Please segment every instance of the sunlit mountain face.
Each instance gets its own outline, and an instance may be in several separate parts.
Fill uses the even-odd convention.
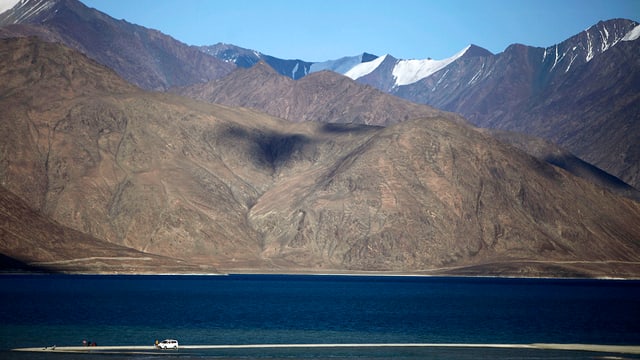
[[[72,0],[22,2],[0,16],[0,95],[2,123],[0,157],[2,263],[55,271],[110,272],[209,272],[234,270],[284,272],[384,272],[459,275],[608,277],[637,277],[640,272],[640,209],[633,188],[619,179],[634,179],[638,125],[637,24],[624,19],[606,22],[548,49],[514,45],[497,55],[473,45],[445,60],[403,61],[388,55],[350,57],[296,68],[307,76],[285,76],[256,52],[242,50],[246,59],[260,59],[249,68],[236,65],[233,45],[224,50],[226,59],[219,59],[158,32],[111,18]],[[576,149],[622,175],[617,179],[572,157]]]

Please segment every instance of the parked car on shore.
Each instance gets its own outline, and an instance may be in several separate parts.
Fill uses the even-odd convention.
[[[158,348],[163,349],[173,349],[177,350],[179,346],[178,341],[176,340],[170,339],[166,339],[157,344]]]

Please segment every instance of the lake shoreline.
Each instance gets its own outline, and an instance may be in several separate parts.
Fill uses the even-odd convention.
[[[237,344],[227,345],[223,344],[207,345],[180,345],[180,349],[187,350],[254,349],[264,349],[319,348],[377,348],[381,347],[392,348],[483,348],[551,350],[574,351],[582,351],[604,353],[631,354],[640,354],[640,345],[619,345],[585,344],[536,343],[528,344],[491,344],[469,343],[345,343],[316,343],[314,344]],[[132,346],[64,346],[20,348],[11,349],[11,351],[22,352],[76,353],[85,353],[124,354],[136,351],[145,351],[150,354],[164,352],[151,345]]]
[[[248,269],[217,273],[209,272],[159,272],[155,273],[147,272],[65,272],[47,272],[9,271],[0,271],[0,276],[15,275],[23,275],[27,276],[40,275],[44,276],[51,275],[104,276],[183,276],[187,277],[194,276],[214,276],[251,275],[297,276],[328,276],[381,277],[410,277],[433,278],[443,278],[462,279],[467,278],[490,279],[529,279],[552,280],[595,280],[618,281],[640,281],[640,277],[572,277],[550,276],[516,276],[494,275],[457,275],[414,273],[410,272],[378,271],[369,271],[365,272],[359,271],[350,272],[338,271],[320,271],[316,272],[308,271],[294,271],[290,272],[266,271],[257,271]]]
[[[171,359],[187,354],[198,360],[210,358],[303,359],[395,358],[405,360],[432,358],[451,360],[471,360],[477,358],[509,359],[543,355],[566,359],[588,359],[599,355],[640,359],[640,330],[638,326],[640,287],[638,282],[584,279],[533,279],[415,276],[411,274],[317,274],[234,274],[224,275],[160,275],[50,274],[1,276],[0,357],[13,360],[47,360],[43,356],[60,353],[68,346],[80,349],[78,355],[85,359],[98,360],[110,350],[114,360],[144,358],[150,352]],[[178,339],[181,352],[153,350],[154,339]],[[146,354],[133,354],[140,350],[117,349],[109,346],[133,347],[144,344]],[[9,351],[20,348],[42,349],[46,352]],[[98,347],[80,347],[84,339]]]

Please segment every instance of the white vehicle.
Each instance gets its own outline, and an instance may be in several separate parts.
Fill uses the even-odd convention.
[[[164,340],[158,344],[158,348],[163,349],[173,349],[177,350],[179,345],[177,340],[169,339],[165,339],[167,340]]]

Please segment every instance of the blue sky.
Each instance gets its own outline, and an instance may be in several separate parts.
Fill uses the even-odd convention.
[[[297,58],[309,61],[321,61],[368,52],[378,55],[389,54],[401,59],[448,58],[469,44],[476,44],[497,54],[513,43],[544,47],[553,45],[603,20],[620,17],[640,21],[640,0],[367,0],[321,0],[317,1],[287,0],[81,0],[86,4],[119,19],[156,29],[190,45],[210,45],[220,42],[229,43],[282,58]]]

